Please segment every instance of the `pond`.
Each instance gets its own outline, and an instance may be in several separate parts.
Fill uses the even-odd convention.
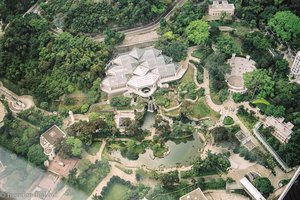
[[[196,132],[191,139],[185,142],[182,142],[178,144],[174,143],[176,142],[170,141],[166,142],[166,144],[170,150],[169,154],[163,158],[153,158],[153,151],[148,148],[144,154],[140,154],[138,160],[129,160],[126,158],[122,157],[120,151],[115,151],[110,154],[111,156],[119,161],[126,166],[135,167],[140,167],[145,166],[151,169],[157,169],[161,166],[168,167],[175,167],[179,165],[185,166],[189,166],[191,161],[196,157],[199,156],[199,150],[203,147],[203,143]]]

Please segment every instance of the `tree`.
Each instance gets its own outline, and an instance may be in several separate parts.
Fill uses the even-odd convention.
[[[165,174],[161,177],[161,181],[163,185],[164,186],[168,186],[166,187],[174,185],[175,183],[179,183],[178,171],[176,170],[177,171],[173,171]]]
[[[233,38],[229,36],[222,36],[217,38],[217,42],[216,43],[218,51],[225,54],[228,57],[232,55],[232,53],[240,53],[240,50],[236,44],[234,38]]]
[[[103,32],[105,37],[104,43],[105,41],[105,44],[110,45],[116,45],[122,43],[123,39],[124,41],[125,35],[124,33],[115,31],[108,28]]]
[[[276,58],[275,61],[276,59],[275,63],[274,70],[273,69],[274,73],[273,78],[277,77],[278,78],[286,78],[288,74],[290,69],[289,66],[289,62],[288,64],[287,60],[280,58]]]
[[[81,155],[82,148],[82,144],[81,140],[78,139],[73,137],[74,136],[68,136],[66,139],[66,144],[71,146],[71,152],[73,156],[78,157]]]
[[[190,23],[186,29],[186,33],[189,40],[194,43],[198,45],[203,44],[206,42],[209,36],[208,25],[208,23],[202,20],[195,20]]]
[[[256,70],[244,74],[244,78],[245,86],[250,92],[253,96],[257,94],[257,97],[260,98],[272,97],[274,94],[274,84],[275,84],[271,77],[268,74],[266,70],[260,69],[256,69]]]
[[[130,106],[131,100],[129,97],[120,96],[116,96],[112,98],[110,102],[111,106],[116,107],[122,108]]]
[[[272,28],[270,29],[274,30],[278,37],[284,41],[290,41],[296,39],[300,34],[300,18],[294,14],[290,11],[278,11],[274,16],[274,17],[269,20],[268,25]]]
[[[47,156],[44,154],[43,149],[40,145],[41,144],[36,144],[32,146],[29,149],[28,154],[27,152],[28,161],[34,164],[35,165],[39,166],[43,166],[44,161],[48,160],[47,159]]]
[[[269,194],[273,192],[274,188],[271,183],[269,179],[266,177],[259,177],[255,179],[254,182],[255,187],[263,194],[263,196],[267,198],[269,195]]]
[[[220,126],[218,127],[217,127],[211,130],[211,132],[213,136],[215,142],[217,143],[225,141],[228,141],[229,137],[228,134],[228,130],[224,127]]]

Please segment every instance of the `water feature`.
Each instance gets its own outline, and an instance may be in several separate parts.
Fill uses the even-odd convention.
[[[153,153],[151,149],[147,149],[144,154],[140,154],[138,159],[133,161],[126,158],[122,157],[120,151],[115,151],[111,153],[112,157],[117,159],[123,164],[127,166],[138,167],[145,166],[152,169],[158,169],[162,165],[165,167],[175,167],[179,165],[189,166],[191,161],[197,156],[199,156],[199,150],[204,146],[196,132],[191,140],[177,144],[175,142],[171,141],[166,142],[166,144],[170,150],[169,154],[163,158],[153,158]]]
[[[151,112],[147,112],[144,117],[144,122],[141,128],[144,130],[149,130],[155,123],[155,113]]]

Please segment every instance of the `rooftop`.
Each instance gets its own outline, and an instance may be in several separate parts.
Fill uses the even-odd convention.
[[[60,139],[65,137],[66,135],[58,126],[54,125],[45,132],[41,135],[44,139],[52,145],[53,145]]]
[[[127,90],[131,92],[134,92],[140,95],[140,90],[146,87],[150,87],[155,89],[150,90],[154,92],[155,90],[159,81],[169,77],[175,77],[178,79],[176,76],[178,72],[181,68],[178,63],[174,63],[170,57],[163,55],[161,51],[151,47],[143,49],[135,48],[132,51],[119,55],[108,64],[106,72],[107,76],[103,81],[101,85],[102,90],[108,93],[112,93]],[[129,89],[133,87],[133,90]]]
[[[284,118],[276,118],[272,116],[271,117],[267,117],[266,121],[266,125],[269,126],[273,126],[277,132],[281,135],[286,138],[290,138],[289,137],[292,133],[292,129],[294,126],[293,124],[289,122],[285,123],[284,120]]]
[[[255,200],[266,200],[262,195],[252,184],[246,177],[245,177],[241,179],[240,182],[243,186],[251,195]]]
[[[234,4],[231,4],[224,0],[220,2],[221,1],[215,0],[214,0],[212,5],[209,5],[209,8],[212,9],[234,9]]]
[[[204,195],[200,188],[198,188],[189,193],[179,198],[181,199],[178,200],[207,200],[207,199]]]

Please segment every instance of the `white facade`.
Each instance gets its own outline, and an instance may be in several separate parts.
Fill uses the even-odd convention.
[[[293,62],[293,64],[291,68],[291,74],[297,77],[300,75],[300,51],[298,51]]]
[[[289,122],[285,123],[284,120],[284,118],[276,118],[272,116],[271,117],[267,117],[265,125],[268,127],[269,126],[273,126],[275,129],[273,133],[271,134],[274,136],[282,143],[287,143],[290,138],[293,131],[292,132],[292,128],[295,126],[293,124]]]
[[[209,11],[208,11],[210,16],[221,16],[221,14],[225,12],[226,14],[231,16],[234,15],[235,8],[234,4],[231,4],[227,2],[229,1],[224,1],[224,0],[220,3],[218,0],[214,0],[212,5],[209,5]]]

